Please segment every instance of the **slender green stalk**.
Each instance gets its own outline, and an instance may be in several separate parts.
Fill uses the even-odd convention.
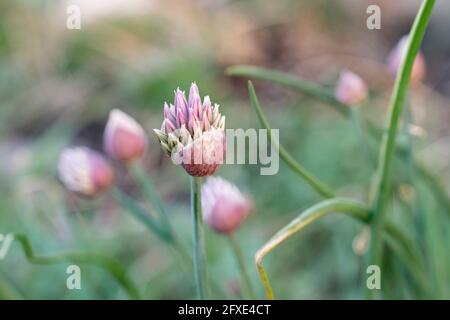
[[[174,239],[166,230],[161,227],[154,217],[138,204],[137,205],[136,201],[127,195],[118,188],[113,189],[113,195],[117,202],[130,213],[138,220],[144,224],[147,228],[159,236],[164,242],[173,243]]]
[[[360,121],[359,116],[359,112],[358,107],[353,107],[349,112],[354,131],[358,139],[358,141],[361,147],[364,151],[366,156],[369,163],[374,167],[376,166],[376,155],[371,151],[373,151],[370,147],[369,142],[367,141],[365,132],[363,132]]]
[[[418,249],[413,240],[406,236],[404,232],[398,226],[388,220],[386,223],[385,233],[387,234],[397,242],[403,247],[405,251],[405,255],[407,255],[412,262],[420,268],[424,269],[425,267],[422,254]]]
[[[201,207],[201,178],[197,177],[190,177],[191,181],[191,200],[192,222],[193,250],[196,291],[197,299],[205,299],[207,288],[206,266],[205,251],[203,228],[203,223]]]
[[[259,119],[261,124],[267,131],[268,136],[277,152],[279,152],[280,158],[296,173],[301,177],[313,188],[321,195],[326,198],[333,198],[334,196],[333,191],[305,168],[292,157],[285,148],[274,139],[272,139],[271,128],[266,117],[263,112],[258,100],[256,92],[250,80],[248,83],[248,88],[252,107],[253,107]]]
[[[173,231],[165,209],[161,199],[151,179],[145,170],[140,162],[135,162],[130,165],[130,169],[134,176],[137,180],[142,188],[146,196],[152,205],[154,205],[156,210],[159,215],[162,225],[167,233],[173,235]]]
[[[189,271],[192,271],[193,258],[186,252],[186,249],[175,234],[168,235],[163,228],[160,227],[158,223],[153,217],[153,216],[140,206],[131,198],[125,194],[120,190],[116,188],[113,192],[113,195],[122,207],[130,213],[139,221],[144,224],[149,231],[156,234],[157,236],[173,249],[172,253],[184,261],[183,266],[189,266]],[[215,279],[208,278],[214,291],[223,294],[223,292],[218,284],[213,280]],[[184,267],[182,271],[187,271]]]
[[[414,169],[419,177],[428,185],[428,187],[432,192],[436,199],[446,211],[450,218],[450,199],[444,186],[439,180],[439,178],[426,167],[416,161],[414,164]],[[367,127],[369,135],[373,140],[378,142],[380,138],[383,133],[381,129],[377,128],[376,125],[368,121],[367,123],[368,125]],[[396,148],[396,155],[397,157],[402,155],[400,151]]]
[[[246,293],[250,299],[256,299],[251,280],[248,271],[246,267],[244,256],[241,249],[239,244],[234,234],[230,234],[228,237],[239,268],[241,276],[242,279],[241,279],[245,286]]]
[[[314,83],[306,81],[290,74],[278,71],[271,70],[253,66],[240,65],[230,67],[226,70],[226,74],[233,76],[248,77],[270,81],[285,86],[303,94],[320,99],[322,101],[334,107],[340,113],[345,116],[349,116],[349,109],[347,105],[343,104],[336,99],[332,91]]]
[[[450,280],[447,275],[448,268],[446,258],[448,249],[443,245],[446,241],[446,236],[442,222],[439,218],[438,214],[440,213],[435,206],[430,206],[430,210],[427,211],[425,217],[425,243],[427,250],[427,261],[429,268],[431,281],[433,284],[433,298],[438,299],[445,299],[448,297],[447,292],[447,288]]]
[[[287,239],[314,222],[331,213],[335,213],[339,212],[347,214],[356,219],[366,224],[369,224],[370,213],[369,209],[362,203],[350,199],[340,198],[333,198],[335,199],[326,200],[309,208],[303,212],[295,219],[275,234],[262,248],[258,250],[255,256],[255,262],[261,281],[264,286],[267,299],[274,299],[275,297],[266,271],[262,264],[263,258],[271,252]],[[401,255],[402,258],[405,262],[405,266],[409,270],[415,281],[421,288],[426,288],[428,293],[428,288],[426,284],[423,262],[419,253],[416,249],[414,244],[396,225],[391,222],[386,223],[385,237],[389,237],[391,243]]]
[[[401,65],[397,75],[389,109],[389,129],[387,134],[384,134],[379,153],[379,161],[377,177],[377,189],[373,206],[373,221],[371,227],[371,239],[369,257],[369,265],[381,265],[382,252],[383,244],[382,233],[384,225],[385,206],[388,193],[390,168],[395,147],[398,125],[402,111],[409,82],[413,64],[423,38],[426,27],[431,16],[432,9],[436,0],[425,0],[422,5],[417,15],[410,33],[406,51],[406,56]],[[367,290],[368,297],[372,297],[375,293],[374,290]]]
[[[426,299],[430,297],[430,288],[427,277],[425,271],[418,266],[414,258],[408,254],[407,250],[404,250],[405,247],[396,239],[389,233],[384,233],[384,240],[386,241],[386,245],[390,247],[398,258],[403,261],[403,263],[407,268],[414,280],[413,284],[417,289],[420,293],[420,298]]]
[[[420,230],[425,226],[425,238],[419,238],[427,247],[428,256],[427,261],[432,272],[432,280],[435,289],[433,291],[434,296],[438,298],[444,298],[447,285],[447,275],[445,266],[446,264],[443,258],[445,255],[440,244],[444,242],[441,236],[441,222],[436,217],[435,210],[424,210],[421,202],[422,195],[419,189],[421,187],[417,182],[417,177],[413,148],[412,137],[407,131],[409,124],[413,122],[411,109],[408,100],[405,109],[405,119],[406,117],[405,130],[407,135],[406,144],[406,155],[410,182],[416,192],[412,205],[412,209],[415,215],[417,228]]]
[[[128,276],[125,268],[124,268],[116,261],[112,259],[96,253],[89,253],[91,252],[81,253],[70,252],[51,256],[36,256],[26,235],[22,234],[14,234],[14,238],[21,246],[28,261],[33,264],[40,264],[45,265],[63,263],[89,264],[97,266],[109,272],[114,279],[119,283],[132,299],[140,299],[141,297],[137,287]]]
[[[267,299],[274,299],[275,297],[267,274],[262,264],[263,258],[277,247],[283,242],[290,237],[322,217],[334,212],[340,212],[348,214],[357,219],[363,221],[367,221],[369,217],[369,211],[364,204],[349,199],[339,198],[333,198],[335,199],[326,200],[315,205],[304,211],[295,219],[275,234],[262,248],[258,250],[255,256],[255,263],[261,280],[264,285]]]
[[[432,192],[434,196],[441,205],[450,218],[450,200],[447,194],[445,187],[439,181],[437,177],[425,167],[421,165],[416,163],[415,168],[418,174],[427,185]]]

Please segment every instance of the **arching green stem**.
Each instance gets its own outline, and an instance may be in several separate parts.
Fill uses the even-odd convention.
[[[280,157],[294,172],[300,176],[313,188],[321,195],[326,198],[333,198],[334,194],[332,190],[311,173],[293,158],[284,147],[272,138],[271,132],[271,128],[264,114],[260,105],[254,88],[250,80],[248,83],[248,87],[251,104],[257,114],[259,120],[263,128],[267,129],[267,133],[276,151],[279,152]]]
[[[119,283],[132,299],[140,299],[141,297],[140,293],[137,287],[128,276],[126,270],[116,261],[112,259],[96,253],[89,253],[91,252],[81,253],[70,252],[49,256],[39,256],[35,254],[28,238],[22,234],[13,234],[14,238],[21,246],[28,261],[33,264],[40,264],[45,265],[61,263],[74,263],[95,265],[109,272],[114,279]]]
[[[274,299],[275,297],[267,274],[262,264],[263,258],[277,247],[283,242],[290,237],[314,222],[330,213],[339,212],[348,214],[357,219],[363,221],[367,221],[369,217],[369,212],[367,208],[364,204],[349,199],[339,198],[333,198],[335,199],[326,200],[318,204],[311,207],[303,212],[296,218],[274,235],[262,248],[258,250],[255,256],[255,263],[261,280],[264,285],[267,299]]]
[[[281,72],[253,66],[243,65],[231,66],[226,70],[226,74],[233,76],[248,77],[258,79],[267,80],[285,86],[305,95],[317,98],[335,108],[340,113],[345,116],[349,116],[349,107],[336,99],[332,91],[326,88],[311,82],[299,78],[288,73]]]
[[[274,299],[275,297],[266,271],[262,263],[265,256],[271,252],[287,239],[314,222],[331,213],[344,213],[355,219],[367,224],[369,223],[370,211],[364,204],[353,200],[342,198],[336,198],[324,201],[311,207],[303,212],[296,218],[278,232],[256,253],[255,258],[256,267],[265,290],[267,299]],[[426,291],[429,289],[426,283],[426,276],[424,270],[423,263],[419,252],[415,250],[415,247],[411,240],[393,223],[387,221],[384,237],[389,237],[390,243],[396,250],[413,278],[415,283]]]

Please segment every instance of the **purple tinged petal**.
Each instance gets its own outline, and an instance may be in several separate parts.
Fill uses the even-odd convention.
[[[187,103],[185,95],[178,87],[177,90],[175,92],[174,105],[175,103],[175,116],[177,116],[179,112],[181,112],[185,114],[187,114]]]
[[[170,119],[170,115],[171,115],[169,106],[166,101],[164,104],[164,118],[166,119]]]
[[[189,93],[189,107],[193,107],[192,103],[196,97],[200,98],[199,91],[198,87],[194,81],[191,85]]]
[[[211,120],[212,122],[212,109],[211,102],[209,96],[205,96],[204,99],[203,104],[203,108],[204,114],[206,111],[206,116],[210,122]]]
[[[192,82],[189,95],[189,108],[191,108],[194,110],[194,114],[200,119],[202,114],[202,106],[198,88],[196,84]]]
[[[203,131],[207,131],[211,129],[210,123],[208,119],[205,114],[202,120],[202,125]]]
[[[174,124],[173,124],[171,120],[167,119],[164,120],[166,129],[166,133],[170,133],[176,130],[176,128]]]
[[[184,124],[185,124],[185,117],[183,112],[179,112],[177,115],[176,121],[177,125],[178,129],[179,128]]]
[[[192,108],[189,108],[189,117],[188,124],[187,128],[192,135],[194,131],[195,120],[194,117],[194,113]]]
[[[174,123],[176,120],[174,112],[174,110],[175,112],[173,104],[169,106],[165,101],[164,106],[164,118],[167,119],[168,119]]]
[[[201,119],[202,115],[202,109],[201,100],[199,96],[194,98],[193,107],[194,111],[194,115],[196,115],[198,119]]]
[[[175,119],[175,106],[172,104],[170,104],[170,112],[174,119]]]

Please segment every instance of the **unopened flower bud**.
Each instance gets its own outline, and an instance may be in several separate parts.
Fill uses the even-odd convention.
[[[388,57],[388,62],[389,68],[392,74],[396,75],[404,57],[405,57],[408,41],[408,36],[403,36],[396,46],[390,53]],[[425,59],[422,53],[420,51],[416,57],[413,64],[410,80],[413,85],[418,83],[424,79],[426,71],[426,66]]]
[[[202,205],[203,215],[206,222],[216,232],[228,234],[236,230],[249,214],[252,207],[251,201],[246,198],[238,189],[235,185],[219,177],[210,177],[202,187]]]
[[[72,147],[66,149],[61,153],[58,166],[58,171],[60,179],[67,189],[83,196],[92,197],[97,195],[112,186],[114,182],[114,170],[102,155],[86,147]]]
[[[225,125],[225,117],[220,114],[219,107],[216,103],[213,109],[209,96],[205,97],[202,104],[198,88],[196,84],[192,83],[189,93],[189,99],[186,100],[185,93],[179,89],[175,90],[174,104],[169,107],[168,103],[164,105],[164,119],[160,130],[154,129],[163,149],[172,159],[176,164],[181,164],[189,175],[202,177],[211,175],[219,169],[220,165],[224,163],[226,148],[226,142],[224,129]]]
[[[368,91],[365,83],[359,76],[349,70],[345,70],[340,73],[340,75],[335,91],[335,96],[337,100],[344,104],[351,106],[358,105],[362,103],[366,100],[368,95]]]
[[[141,158],[144,154],[147,147],[147,139],[143,128],[131,117],[118,109],[114,109],[110,113],[104,134],[104,147],[105,151],[110,157],[123,162],[129,162]]]

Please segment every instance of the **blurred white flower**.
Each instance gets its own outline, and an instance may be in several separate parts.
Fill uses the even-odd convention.
[[[107,189],[113,185],[115,176],[113,168],[110,165],[102,155],[86,147],[72,147],[64,150],[60,155],[58,167],[59,178],[67,189],[81,195],[91,197],[96,195]]]

